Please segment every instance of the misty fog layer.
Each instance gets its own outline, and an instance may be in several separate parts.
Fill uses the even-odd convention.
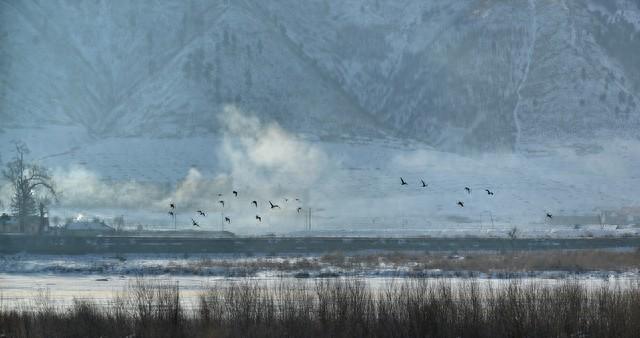
[[[551,1],[535,0],[512,2],[490,1],[290,1],[51,1],[0,1],[0,154],[5,164],[12,156],[11,140],[22,140],[32,149],[31,158],[51,168],[62,198],[50,213],[63,218],[85,215],[110,219],[123,214],[129,223],[169,227],[168,204],[176,202],[179,227],[189,228],[193,217],[206,229],[218,229],[224,216],[231,218],[230,229],[242,233],[303,230],[309,210],[318,229],[384,230],[479,227],[494,223],[505,227],[544,225],[546,212],[562,215],[585,215],[638,205],[634,187],[640,187],[640,107],[640,62],[640,4],[624,0]],[[0,198],[6,211],[11,195],[9,186],[0,181]],[[208,217],[197,216],[196,210],[206,210]],[[281,207],[272,211],[269,200]],[[400,176],[409,183],[401,187]]]
[[[233,220],[226,228],[240,233],[297,231],[304,230],[306,213],[311,207],[315,229],[328,230],[369,230],[396,231],[440,228],[477,229],[490,224],[501,227],[543,225],[546,211],[561,215],[593,215],[601,211],[636,205],[635,191],[629,187],[639,186],[640,142],[620,139],[579,147],[556,146],[534,156],[515,153],[487,153],[470,156],[438,151],[417,143],[361,142],[317,142],[288,132],[274,122],[266,122],[252,113],[228,105],[221,114],[220,124],[224,126],[219,138],[187,139],[183,145],[172,139],[114,139],[86,144],[86,149],[51,157],[41,157],[40,161],[54,168],[54,176],[62,197],[52,213],[63,217],[98,216],[108,220],[117,215],[125,215],[130,224],[140,223],[157,226],[170,226],[173,220],[167,213],[170,202],[177,204],[178,227],[189,229],[192,217],[208,230],[219,229],[223,214]],[[279,205],[279,209],[270,210],[269,201]],[[195,213],[203,209],[208,215],[204,218]],[[407,186],[400,186],[400,176],[408,182]],[[39,148],[34,155],[51,152]],[[3,200],[10,198],[6,185]],[[465,203],[464,209],[456,205],[459,200]],[[496,194],[489,196],[484,189],[489,189]],[[471,187],[471,195],[465,191],[464,187]],[[423,179],[429,187],[420,187]],[[259,203],[257,208],[250,203],[255,200]],[[105,166],[102,157],[110,159]],[[256,220],[255,215],[260,215],[262,222]],[[199,162],[202,156],[208,161]]]

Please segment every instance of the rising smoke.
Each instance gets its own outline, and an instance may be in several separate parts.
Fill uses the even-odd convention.
[[[341,229],[378,226],[394,230],[407,224],[421,228],[436,225],[487,222],[491,214],[495,222],[509,225],[543,222],[544,211],[569,214],[593,213],[597,209],[636,205],[630,186],[637,184],[636,173],[640,171],[640,143],[632,140],[614,140],[550,147],[532,153],[485,153],[468,156],[438,151],[424,147],[397,147],[386,144],[355,146],[311,142],[282,128],[275,122],[262,120],[233,106],[228,106],[218,115],[222,133],[210,141],[215,166],[210,168],[189,168],[178,184],[130,180],[107,180],[98,172],[82,167],[54,168],[55,180],[62,194],[60,205],[53,207],[54,213],[63,210],[90,215],[95,214],[106,217],[123,214],[146,224],[168,225],[167,207],[171,201],[179,205],[180,225],[189,226],[190,219],[199,208],[212,215],[200,220],[204,226],[218,227],[222,213],[233,220],[234,231],[243,228],[248,232],[258,229],[301,229],[305,218],[295,212],[297,207],[314,208],[317,223]],[[11,196],[5,184],[1,194],[6,206]],[[266,203],[270,200],[284,208],[277,211],[269,210]],[[482,195],[485,187],[495,191],[496,195],[489,199]],[[399,187],[399,175],[411,183],[408,187]],[[418,187],[421,178],[429,183],[428,190]],[[463,191],[463,186],[470,186],[474,192],[471,196]],[[455,205],[458,200],[466,201],[464,210]],[[258,209],[251,206],[251,200],[259,201]],[[262,224],[255,220],[256,213],[263,217]],[[231,195],[232,189],[240,192],[237,198]],[[218,200],[226,201],[223,209]]]
[[[185,219],[190,219],[186,215],[198,210],[205,210],[216,213],[223,212],[239,222],[255,225],[255,213],[264,212],[268,200],[283,204],[285,198],[292,201],[288,211],[295,210],[294,203],[296,198],[301,199],[295,205],[307,205],[312,195],[310,191],[321,177],[328,175],[331,167],[326,154],[320,147],[286,131],[274,122],[266,122],[233,106],[227,106],[219,116],[219,122],[223,129],[221,142],[210,145],[216,148],[217,160],[223,163],[213,173],[207,174],[196,168],[190,168],[183,178],[173,187],[162,182],[151,182],[107,180],[98,173],[80,166],[54,169],[54,178],[61,197],[58,208],[86,213],[94,212],[108,218],[104,210],[138,212],[142,211],[161,216],[164,221],[169,222],[165,215],[167,207],[171,202],[179,205]],[[259,200],[261,205],[258,210],[249,210],[246,214],[239,211],[250,207],[250,200]],[[231,195],[231,190],[239,190],[239,198]],[[226,200],[224,208],[219,204],[219,200]],[[269,223],[271,219],[264,217],[265,223]],[[289,222],[283,218],[278,223]],[[150,215],[149,220],[157,218]]]

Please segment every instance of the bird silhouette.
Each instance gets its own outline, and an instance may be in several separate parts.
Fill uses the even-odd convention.
[[[471,189],[468,187],[463,188],[465,189],[468,194],[471,194]]]
[[[201,210],[196,211],[198,212],[198,214],[204,217],[206,217],[206,213]]]
[[[174,203],[170,203],[169,205],[171,209],[175,209],[175,204]]]
[[[222,193],[218,193],[218,197],[222,197],[224,195]]]
[[[257,209],[258,203],[257,205],[257,200],[256,202],[255,200],[250,203],[255,206]]]
[[[300,207],[297,208],[297,213],[299,214],[302,210],[302,208]]]
[[[485,189],[485,191],[486,191],[488,195],[494,195],[494,193],[488,189]]]
[[[270,201],[269,200],[270,208],[272,209],[276,208],[280,208],[278,205],[274,204]]]
[[[461,207],[464,207],[464,203],[462,201],[458,201],[457,204],[458,205]]]
[[[192,217],[191,221],[192,219],[192,226],[200,227],[200,226]]]
[[[550,213],[546,213],[546,217],[549,219],[552,219],[553,217],[554,216]]]
[[[230,224],[231,222],[230,218],[229,217],[225,217],[225,221]]]
[[[421,180],[422,186],[424,188],[428,186],[429,185],[425,183],[424,180]]]
[[[233,193],[236,198],[238,196],[238,192],[234,190],[232,193]]]
[[[217,203],[220,203],[222,206],[223,208],[225,204],[223,200],[221,200]]]
[[[299,198],[295,198],[296,201],[299,202],[300,202],[300,199]]]
[[[401,183],[401,185],[407,185],[407,184],[402,177],[400,177]]]
[[[169,211],[168,213],[170,216],[174,216],[175,215],[173,211]]]
[[[255,219],[256,217],[256,221],[257,220],[260,222],[262,222],[262,218],[260,216],[256,215]]]

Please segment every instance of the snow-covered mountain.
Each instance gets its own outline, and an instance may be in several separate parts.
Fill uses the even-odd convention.
[[[219,118],[225,104],[232,103],[292,131],[326,138],[345,135],[410,137],[447,150],[476,149],[511,149],[538,142],[611,135],[634,136],[640,126],[640,1],[620,0],[554,1],[542,0],[514,1],[380,0],[331,1],[325,0],[119,1],[30,1],[0,1],[0,129],[53,125],[80,126],[96,137],[119,136],[176,137],[213,134],[220,130]]]

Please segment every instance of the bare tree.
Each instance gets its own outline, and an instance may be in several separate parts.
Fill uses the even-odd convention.
[[[48,216],[49,206],[51,205],[52,201],[51,197],[47,194],[43,195],[41,195],[36,197],[37,208],[38,210],[38,215],[40,219],[40,223],[39,224],[40,228],[40,232],[42,232],[48,224],[46,222],[46,217]]]
[[[13,195],[10,206],[18,222],[21,231],[24,232],[28,217],[37,215],[39,207],[43,217],[43,214],[47,204],[43,199],[39,204],[35,196],[42,196],[42,198],[57,199],[57,196],[53,180],[47,168],[33,163],[28,163],[25,159],[25,155],[29,155],[29,148],[23,143],[19,142],[15,142],[15,156],[12,161],[7,163],[2,173],[13,189]]]
[[[116,230],[117,231],[121,231],[124,229],[125,223],[124,215],[119,215],[121,216],[116,216],[113,220],[113,224]]]

